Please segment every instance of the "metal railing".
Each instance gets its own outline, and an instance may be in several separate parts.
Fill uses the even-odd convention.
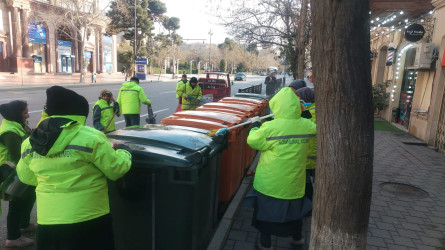
[[[261,94],[262,90],[262,84],[257,84],[259,85],[253,85],[249,87],[241,89],[238,90],[238,93],[250,93]]]

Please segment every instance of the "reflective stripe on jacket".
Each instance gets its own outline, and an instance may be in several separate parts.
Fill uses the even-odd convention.
[[[261,150],[261,156],[256,171],[254,182],[254,188],[261,193],[279,199],[297,199],[304,196],[306,178],[305,167],[308,147],[310,138],[314,137],[316,132],[316,125],[308,119],[301,118],[301,111],[299,99],[289,87],[285,87],[276,94],[270,101],[270,107],[275,116],[274,120],[263,123],[261,127],[252,129],[248,135],[247,142],[253,149]]]
[[[194,110],[198,107],[199,103],[202,98],[202,92],[200,86],[197,84],[194,89],[191,86],[189,82],[187,84],[181,85],[177,91],[177,95],[182,96],[182,103],[181,108],[184,110]],[[192,99],[190,98],[187,100],[185,99],[188,94],[196,99]]]
[[[314,137],[310,139],[308,152],[306,165],[306,169],[315,169],[316,162],[317,148],[317,139],[318,138]],[[316,123],[316,116],[315,107],[315,103],[307,107],[313,118],[309,119],[315,123]]]
[[[141,87],[135,82],[132,81],[123,83],[118,95],[117,101],[120,105],[120,113],[125,114],[140,114],[140,103],[147,104],[151,104],[150,100],[146,96],[142,87]]]
[[[115,129],[115,122],[113,106],[114,106],[112,102],[111,101],[109,105],[106,100],[100,99],[94,104],[93,109],[93,124],[96,129],[102,131],[106,126],[110,120],[111,118],[112,120],[106,131],[107,132],[114,131]],[[99,122],[94,119],[98,119],[95,117],[100,117],[99,125],[98,123]],[[95,111],[100,113],[95,115]],[[95,109],[96,105],[98,108]]]
[[[179,81],[178,82],[176,88],[176,99],[179,99],[180,96],[178,94],[178,90],[180,86],[184,84],[189,83],[189,81],[185,81],[187,82],[185,83],[181,80]]]
[[[56,140],[45,156],[38,154],[31,146],[29,137],[22,144],[22,156],[17,168],[18,176],[23,183],[36,186],[38,224],[46,225],[78,223],[100,217],[110,212],[109,205],[107,179],[115,180],[121,177],[130,169],[131,161],[131,154],[124,150],[114,150],[105,134],[93,128],[84,126],[86,116],[52,116],[44,121],[48,124],[52,118],[63,118],[70,119],[68,123],[60,126],[61,131]],[[45,129],[43,125],[37,129]]]
[[[22,126],[22,125],[16,122],[5,119],[3,119],[1,124],[0,127],[0,136],[7,132],[12,132],[23,138],[22,140],[27,136],[26,132]],[[12,162],[12,158],[7,147],[1,143],[0,144],[0,165],[4,164],[5,162],[10,161]],[[12,163],[17,164],[17,161]]]

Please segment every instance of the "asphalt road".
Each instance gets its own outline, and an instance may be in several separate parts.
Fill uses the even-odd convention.
[[[142,82],[140,85],[144,90],[148,98],[151,100],[154,113],[157,115],[157,123],[160,123],[162,119],[174,113],[177,107],[178,102],[175,96],[176,80],[169,82],[156,82],[146,83]],[[33,88],[25,87],[21,89],[5,90],[0,91],[0,104],[6,103],[15,100],[23,100],[27,101],[30,115],[29,122],[30,126],[34,128],[41,117],[41,113],[46,100],[46,87],[31,87]],[[120,84],[110,83],[109,84],[83,85],[64,85],[69,88],[84,96],[88,101],[91,109],[98,98],[100,91],[105,88],[109,90],[117,97],[120,86]],[[8,202],[1,201],[1,205],[3,213],[0,218],[0,249],[8,249],[4,246],[6,239],[6,217],[8,213]],[[246,81],[236,81],[232,87],[232,96],[237,93],[239,88],[245,88],[253,85],[262,84],[264,81],[264,77],[256,76],[248,76]],[[118,130],[126,125],[122,116],[116,119],[116,126]],[[144,106],[141,111],[141,124],[144,123],[147,116],[147,111]],[[31,222],[36,223],[36,211],[35,205],[31,215]],[[86,123],[87,126],[92,126],[92,116],[91,112]],[[35,233],[26,233],[25,236],[35,239]],[[21,249],[29,250],[36,248],[32,246]],[[265,91],[265,85],[263,85],[263,95]]]
[[[176,81],[174,82],[155,82],[145,83],[143,81],[140,85],[144,90],[147,96],[151,101],[153,110],[157,117],[157,124],[164,118],[174,113],[177,107],[178,102],[175,96]],[[0,92],[0,104],[9,102],[13,100],[25,100],[28,104],[30,117],[28,120],[31,127],[35,127],[41,117],[41,113],[46,100],[46,95],[45,88],[26,88],[20,89],[8,90]],[[69,85],[65,86],[84,96],[88,101],[91,109],[98,98],[99,94],[102,89],[108,89],[113,93],[116,99],[120,88],[121,84],[111,83],[106,84],[86,85]],[[238,89],[243,88],[262,83],[264,77],[255,76],[247,77],[247,81],[236,81],[232,87],[232,95],[238,92]],[[125,122],[123,116],[116,118],[116,128],[119,129],[125,127]],[[147,110],[143,105],[141,108],[141,124],[144,123],[147,116]],[[90,113],[86,123],[87,126],[92,126],[92,114]]]

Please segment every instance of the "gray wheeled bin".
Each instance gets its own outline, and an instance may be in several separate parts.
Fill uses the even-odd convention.
[[[186,130],[162,125],[150,125],[143,128],[127,128],[107,134],[112,143],[122,142],[128,145],[132,150],[132,168],[124,177],[114,182],[109,181],[109,194],[116,249],[128,250],[149,249],[167,250],[172,249],[206,249],[216,223],[219,179],[219,171],[222,151],[227,138],[209,137],[199,131]]]

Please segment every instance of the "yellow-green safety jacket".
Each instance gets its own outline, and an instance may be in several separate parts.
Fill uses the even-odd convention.
[[[317,139],[318,138],[314,137],[310,139],[308,152],[306,165],[306,169],[315,169],[316,164],[317,146]],[[311,114],[312,118],[310,120],[316,123],[316,116],[315,107],[315,103],[313,103],[313,104],[307,107],[307,108]]]
[[[179,80],[181,81],[178,81],[176,88],[176,99],[179,99],[180,96],[178,94],[178,90],[181,85],[188,83],[190,82],[188,81],[187,81],[184,83],[183,80]]]
[[[105,134],[93,128],[84,125],[87,117],[81,116],[52,116],[42,122],[34,132],[42,131],[51,137],[51,132],[61,132],[53,136],[55,140],[52,145],[39,137],[33,137],[33,134],[22,143],[21,154],[21,159],[17,167],[18,176],[23,183],[36,186],[38,224],[44,225],[69,224],[87,221],[110,213],[109,205],[107,179],[115,180],[121,177],[131,168],[131,154],[125,150],[114,150]],[[42,147],[47,151],[46,155],[39,154]],[[43,140],[42,143],[35,142],[39,139]],[[53,124],[62,124],[56,126]]]
[[[151,102],[146,96],[142,87],[141,87],[135,82],[131,81],[123,83],[118,95],[117,101],[120,106],[119,113],[126,114],[140,114],[140,103],[147,104],[148,106]]]
[[[24,139],[21,140],[23,140],[28,136],[22,125],[16,122],[5,119],[3,119],[1,124],[0,127],[0,136],[7,132],[12,132],[18,135]],[[9,161],[15,163],[13,164],[17,164],[17,162],[13,162],[11,156],[7,147],[1,143],[0,144],[0,165],[3,165],[4,163]]]
[[[297,199],[303,197],[305,193],[306,173],[306,160],[309,143],[310,138],[314,137],[316,133],[316,125],[308,119],[301,118],[301,111],[299,99],[289,87],[285,87],[276,94],[270,101],[270,107],[275,116],[274,120],[262,124],[261,127],[251,129],[246,142],[254,149],[261,151],[261,156],[256,170],[253,187],[259,192],[268,196],[280,199]]]
[[[188,83],[181,85],[176,92],[178,96],[182,96],[182,103],[181,108],[184,110],[194,110],[198,107],[199,103],[202,98],[202,92],[200,86],[197,84],[194,89],[191,86],[189,82]],[[189,98],[187,101],[186,96],[191,95],[195,99]]]
[[[98,130],[104,130],[111,118],[112,120],[109,125],[105,132],[110,132],[115,130],[115,126],[114,109],[113,110],[114,105],[111,101],[109,105],[106,100],[100,99],[99,99],[94,105],[92,111],[93,115],[93,126]],[[100,112],[100,125],[96,124],[94,120],[95,119],[95,115],[94,111],[96,106],[98,106],[98,109],[96,109],[96,112]]]

